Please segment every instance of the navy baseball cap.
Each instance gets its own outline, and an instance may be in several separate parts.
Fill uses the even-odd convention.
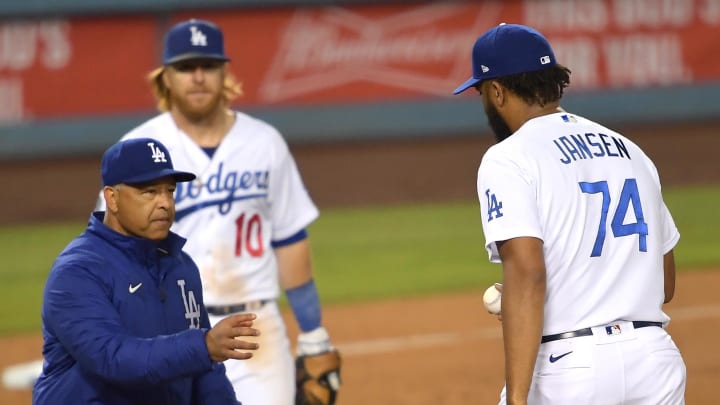
[[[165,36],[163,54],[163,64],[167,65],[185,60],[202,58],[226,61],[231,60],[225,55],[223,34],[219,27],[212,22],[196,19],[192,19],[187,21],[181,22],[172,27]]]
[[[474,44],[472,55],[473,76],[457,88],[452,94],[458,94],[484,80],[540,70],[557,65],[553,50],[545,37],[533,28],[523,25],[502,23],[481,35]]]
[[[167,148],[157,140],[149,138],[139,138],[119,142],[107,149],[102,157],[101,172],[103,186],[111,186],[122,183],[129,184],[135,184],[147,182],[170,176],[174,177],[177,182],[184,182],[193,180],[197,177],[192,173],[174,170],[173,164]]]

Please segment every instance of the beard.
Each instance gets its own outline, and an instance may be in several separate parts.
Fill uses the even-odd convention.
[[[222,92],[218,92],[202,103],[192,102],[186,97],[172,94],[170,96],[172,105],[176,107],[189,121],[199,121],[204,119],[218,109],[223,102],[223,96]]]
[[[493,104],[488,101],[486,104],[485,111],[488,121],[488,123],[494,133],[498,144],[513,134],[513,131],[509,127],[507,123],[499,113],[497,109]]]

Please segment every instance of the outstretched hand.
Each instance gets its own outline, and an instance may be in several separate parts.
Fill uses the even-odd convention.
[[[237,338],[244,336],[260,336],[260,331],[251,327],[257,315],[250,313],[230,315],[219,322],[205,334],[205,338],[206,344],[211,360],[217,362],[221,362],[228,359],[245,360],[252,357],[253,353],[247,351],[256,350],[260,346],[256,343],[242,340]]]

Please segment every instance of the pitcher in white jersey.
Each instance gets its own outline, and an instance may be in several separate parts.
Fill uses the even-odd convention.
[[[212,21],[190,20],[175,24],[165,36],[162,66],[150,73],[150,82],[162,113],[129,132],[121,140],[150,137],[160,140],[171,152],[176,168],[197,174],[196,181],[178,186],[175,195],[177,211],[173,230],[187,239],[186,250],[198,265],[202,278],[205,301],[212,325],[230,314],[252,311],[258,315],[254,326],[262,332],[258,340],[260,347],[251,361],[226,363],[227,373],[242,404],[290,405],[296,403],[295,363],[285,326],[276,302],[281,291],[285,292],[300,329],[296,354],[305,356],[328,355],[333,358],[322,384],[327,401],[334,401],[339,385],[339,358],[322,323],[320,304],[312,270],[311,251],[306,229],[318,216],[318,211],[307,192],[293,158],[281,134],[266,122],[230,109],[230,101],[240,94],[240,85],[229,72],[222,31]],[[304,403],[300,391],[296,402]]]
[[[455,90],[454,95],[473,87],[480,94],[490,126],[499,142],[487,150],[479,166],[477,186],[482,224],[490,261],[502,263],[503,279],[501,312],[505,358],[505,385],[500,396],[500,404],[683,404],[687,372],[680,352],[665,329],[670,320],[661,307],[673,298],[675,279],[673,249],[680,236],[662,197],[658,172],[649,157],[628,138],[601,125],[563,110],[559,102],[570,81],[570,70],[558,63],[549,42],[537,31],[524,25],[500,24],[481,35],[472,49],[473,76]]]

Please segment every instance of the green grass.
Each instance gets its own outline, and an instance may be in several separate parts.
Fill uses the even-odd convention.
[[[330,303],[425,295],[467,290],[480,290],[501,277],[500,266],[489,263],[485,252],[477,202],[470,201],[458,203],[343,209],[324,209],[319,220],[310,227],[317,281],[324,303]],[[67,223],[5,227],[0,229],[0,255],[4,263],[0,271],[0,296],[4,298],[0,310],[0,334],[38,330],[40,326],[40,307],[45,279],[55,257],[69,241],[83,230],[85,221]],[[720,265],[720,238],[717,231],[720,227],[720,211],[716,207],[720,199],[720,186],[665,189],[666,200],[682,236],[675,252],[679,271]]]
[[[55,258],[69,241],[80,233],[85,228],[85,222],[44,225],[13,226],[0,228],[0,256],[3,264],[0,270],[0,295],[4,303],[0,307],[0,317],[3,321],[0,325],[0,333],[23,330],[35,330],[39,328],[40,322],[40,311],[43,289],[48,272]]]
[[[500,267],[489,264],[484,248],[478,208],[474,202],[452,204],[334,210],[327,210],[310,229],[317,279],[323,295],[323,300],[332,302],[414,295],[479,288],[491,280],[497,280],[500,276]]]
[[[720,265],[720,187],[688,187],[664,190],[665,201],[672,214],[681,235],[680,240],[675,250],[675,258],[680,271],[686,269],[707,268]]]

